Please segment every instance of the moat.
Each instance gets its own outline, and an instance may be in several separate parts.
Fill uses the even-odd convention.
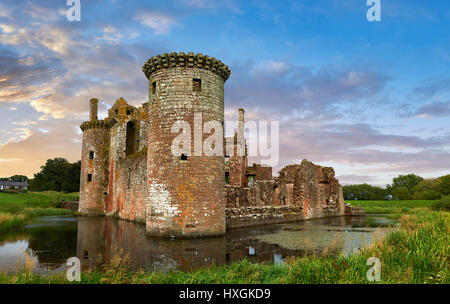
[[[19,264],[23,266],[26,256],[35,263],[34,271],[38,273],[59,272],[67,269],[65,262],[70,257],[76,256],[80,258],[84,270],[99,264],[120,252],[129,254],[129,265],[132,270],[138,269],[153,270],[164,272],[175,270],[189,270],[214,264],[221,265],[244,259],[251,261],[267,261],[273,263],[281,263],[288,257],[310,254],[322,255],[327,252],[332,255],[345,254],[356,254],[360,248],[373,243],[374,239],[384,237],[397,223],[382,216],[369,215],[365,217],[338,217],[239,229],[231,229],[222,237],[194,239],[173,239],[151,238],[145,235],[145,225],[122,220],[109,218],[54,216],[37,218],[21,231],[4,235],[0,240],[0,271],[15,272]]]

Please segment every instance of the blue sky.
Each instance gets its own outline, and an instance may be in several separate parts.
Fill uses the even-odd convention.
[[[101,115],[121,96],[135,106],[147,100],[147,82],[140,68],[148,58],[160,53],[178,51],[201,53],[216,57],[231,67],[232,74],[226,85],[226,119],[235,119],[238,107],[245,107],[248,119],[280,120],[280,163],[277,169],[305,158],[320,164],[334,167],[343,184],[364,182],[383,186],[399,174],[415,173],[425,177],[435,177],[449,173],[450,165],[450,7],[447,1],[381,0],[381,22],[368,22],[366,18],[368,7],[365,0],[245,1],[224,0],[108,1],[81,0],[81,22],[68,22],[65,15],[68,8],[64,1],[0,1],[0,133],[0,177],[23,173],[31,177],[48,158],[62,156],[72,161],[80,159],[80,123],[87,119],[88,101],[91,97],[99,97]]]

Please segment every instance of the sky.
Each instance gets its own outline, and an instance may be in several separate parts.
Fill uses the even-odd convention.
[[[69,22],[66,17],[68,7],[65,0],[19,1],[0,0],[0,177],[22,174],[32,177],[49,158],[64,157],[72,162],[81,159],[81,133],[79,125],[88,119],[89,98],[99,98],[99,117],[104,118],[107,110],[120,96],[135,106],[147,101],[149,83],[141,69],[146,60],[155,55],[168,52],[195,52],[218,58],[231,68],[231,76],[225,86],[225,120],[236,120],[238,107],[246,108],[246,119],[280,121],[280,161],[275,172],[288,164],[298,163],[305,158],[318,164],[335,167],[336,175],[342,184],[368,183],[374,185],[386,185],[400,174],[414,173],[429,178],[450,174],[450,6],[447,0],[381,0],[381,22],[369,22],[366,17],[368,7],[365,0],[257,0],[253,1],[217,0],[166,0],[162,1],[104,0],[81,0],[81,21]]]

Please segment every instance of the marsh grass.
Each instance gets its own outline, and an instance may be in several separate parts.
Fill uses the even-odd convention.
[[[400,228],[383,239],[379,239],[371,245],[361,249],[359,254],[344,256],[333,257],[328,254],[286,258],[283,264],[279,265],[268,263],[252,263],[247,260],[236,262],[226,266],[212,266],[188,272],[174,271],[166,274],[157,272],[133,271],[128,270],[129,257],[120,252],[112,259],[108,266],[83,272],[80,283],[87,284],[134,283],[139,284],[173,284],[186,283],[205,284],[228,283],[239,284],[244,283],[255,284],[264,283],[268,284],[287,283],[295,284],[304,283],[312,284],[347,283],[358,283],[362,284],[378,282],[368,282],[366,274],[370,267],[366,265],[368,257],[378,257],[381,261],[381,283],[450,283],[449,256],[450,232],[450,216],[449,212],[421,211],[414,214],[406,214],[402,216]],[[0,283],[68,283],[65,279],[65,274],[52,275],[45,277],[34,274],[19,272],[15,274],[0,274]],[[333,243],[327,251],[332,251]]]

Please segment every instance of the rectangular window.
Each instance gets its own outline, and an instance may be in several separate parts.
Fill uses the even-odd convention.
[[[156,82],[155,80],[152,84],[152,94],[155,94],[156,92]]]
[[[92,180],[92,174],[88,174],[88,182],[91,182]]]
[[[181,156],[181,160],[187,161],[187,155],[186,154],[182,154]]]
[[[193,79],[193,91],[196,92],[201,92],[201,79]]]
[[[131,113],[131,111],[129,110],[127,110],[127,115],[130,115]]]
[[[92,159],[90,160],[94,159],[94,151],[90,151],[89,155],[89,159]]]

